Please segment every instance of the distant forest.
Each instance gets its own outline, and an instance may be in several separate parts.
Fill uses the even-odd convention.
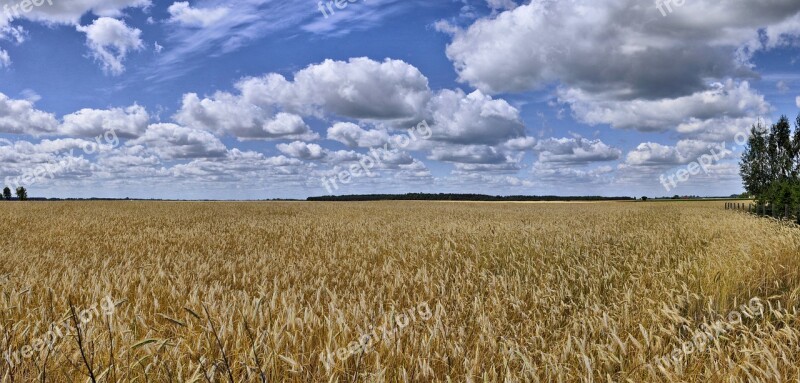
[[[469,201],[524,202],[541,202],[564,201],[632,201],[636,199],[632,197],[612,197],[590,196],[573,197],[563,196],[493,196],[478,194],[448,194],[444,193],[436,194],[410,193],[397,195],[389,194],[351,195],[339,196],[331,196],[311,197],[306,200],[311,201],[336,201],[341,202],[364,201]]]

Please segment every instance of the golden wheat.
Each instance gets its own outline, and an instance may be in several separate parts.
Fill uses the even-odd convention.
[[[0,205],[0,290],[0,353],[9,353],[0,365],[0,381],[196,382],[219,381],[517,382],[770,381],[797,382],[800,377],[800,321],[794,312],[800,302],[800,228],[723,209],[721,203],[475,204],[448,203],[204,203],[84,202],[80,203],[7,203]],[[681,355],[678,363],[658,363],[691,340],[701,324],[722,320],[728,327],[703,350]],[[765,303],[765,312],[731,324],[725,316],[755,298]],[[41,342],[58,324],[65,332],[49,348]],[[113,300],[111,316],[102,309],[108,296]],[[402,312],[408,326],[396,325]]]

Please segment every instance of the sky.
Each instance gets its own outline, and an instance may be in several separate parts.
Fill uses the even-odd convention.
[[[509,0],[299,0],[167,1],[131,0],[0,0],[0,180],[10,187],[25,186],[32,197],[65,198],[264,199],[354,194],[423,192],[507,195],[724,196],[743,192],[737,166],[751,125],[760,121],[769,124],[786,114],[793,122],[800,109],[800,3],[796,0],[537,0],[528,2]]]

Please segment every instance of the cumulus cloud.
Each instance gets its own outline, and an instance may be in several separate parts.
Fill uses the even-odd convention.
[[[51,5],[49,1],[42,6],[32,8],[31,12],[21,12],[18,16],[34,21],[38,21],[53,24],[70,24],[77,25],[81,17],[87,13],[91,13],[97,16],[117,18],[123,16],[123,11],[128,8],[145,8],[151,5],[151,0],[81,0],[59,1],[54,0]]]
[[[278,74],[269,74],[263,77],[245,79],[237,85],[246,101],[252,104],[261,106],[278,104],[290,111],[302,114],[310,114],[319,113],[321,109],[329,113],[348,118],[384,120],[395,119],[408,119],[416,117],[430,97],[427,78],[420,73],[418,69],[400,60],[387,60],[379,62],[365,58],[353,58],[346,62],[330,60],[310,66],[296,73],[292,82]]]
[[[327,138],[331,140],[337,141],[351,147],[358,147],[365,148],[382,146],[389,141],[390,137],[386,131],[380,130],[366,130],[353,123],[345,122],[339,122],[330,127],[327,132]]]
[[[591,140],[581,137],[576,137],[572,138],[552,138],[541,141],[536,145],[536,149],[539,153],[539,161],[543,163],[584,164],[595,162],[613,161],[619,159],[622,153],[621,150],[612,147],[599,140]]]
[[[217,23],[228,15],[230,11],[227,7],[203,8],[195,8],[190,6],[189,2],[174,2],[168,9],[170,16],[170,21],[189,27],[207,27]]]
[[[317,134],[313,133],[300,116],[283,112],[275,114],[268,108],[263,108],[248,102],[241,97],[225,92],[219,92],[211,97],[201,99],[197,94],[192,93],[184,95],[182,107],[175,116],[176,121],[188,126],[206,130],[221,135],[229,134],[243,140],[264,139],[306,139],[310,140],[318,138]]]
[[[208,132],[168,123],[151,124],[142,136],[125,144],[130,146],[143,145],[161,158],[167,160],[201,158],[212,158],[225,156],[227,152],[225,145],[218,139]]]
[[[239,138],[257,138],[266,136],[263,128],[273,116],[293,116],[297,124],[282,134],[269,134],[274,138],[295,138],[309,134],[299,116],[312,116],[320,118],[343,117],[373,125],[379,128],[368,130],[353,122],[338,122],[328,129],[328,138],[353,147],[372,147],[382,145],[391,138],[391,131],[415,125],[421,121],[429,121],[433,134],[432,141],[465,145],[497,145],[514,139],[525,138],[525,127],[521,120],[518,110],[502,99],[496,99],[479,91],[468,94],[459,89],[434,92],[428,88],[428,81],[415,67],[398,60],[375,61],[365,58],[355,58],[346,62],[327,60],[320,64],[312,65],[296,73],[292,82],[281,75],[273,73],[259,77],[247,78],[236,84],[239,94],[220,92],[201,100],[195,93],[184,96],[183,105],[175,119],[186,126],[194,126],[219,133],[228,132]]]
[[[447,48],[447,55],[454,63],[461,80],[487,92],[514,92],[536,89],[552,83],[559,83],[593,93],[604,93],[619,99],[645,98],[650,99],[679,97],[706,89],[707,78],[748,77],[753,75],[749,59],[755,52],[789,44],[800,32],[800,3],[793,0],[770,0],[759,2],[722,3],[710,0],[697,0],[688,3],[664,18],[652,3],[633,0],[575,0],[571,1],[534,1],[492,17],[480,19],[466,29],[456,33]],[[711,21],[703,15],[716,15]]]
[[[490,164],[495,165],[510,162],[507,156],[495,148],[487,146],[472,145],[474,146],[449,147],[433,149],[429,158],[433,160],[469,164]]]
[[[324,158],[326,155],[326,151],[319,144],[312,144],[300,141],[295,141],[288,144],[280,144],[277,146],[278,150],[288,156],[306,160],[318,160]]]
[[[563,166],[563,164],[553,163],[539,162],[534,164],[531,170],[531,174],[539,184],[546,184],[557,188],[564,193],[575,191],[579,194],[587,194],[586,189],[586,185],[607,185],[614,181],[614,168],[610,166],[600,166],[595,168]]]
[[[670,166],[681,165],[695,161],[701,156],[714,153],[718,154],[718,160],[732,156],[730,143],[726,143],[726,147],[722,147],[721,144],[711,145],[703,141],[693,140],[680,140],[673,146],[649,142],[642,143],[634,150],[628,153],[624,164],[634,166]]]
[[[63,122],[59,128],[59,134],[82,137],[95,137],[103,134],[109,131],[114,131],[120,138],[135,138],[140,136],[146,130],[150,120],[150,116],[144,107],[135,104],[126,108],[114,108],[105,110],[91,109],[83,109],[63,117]]]
[[[770,112],[770,106],[761,95],[751,89],[748,82],[735,83],[730,80],[724,83],[713,83],[710,89],[677,98],[652,100],[643,99],[629,100],[616,100],[600,95],[596,95],[576,88],[564,89],[559,92],[559,100],[570,104],[576,118],[580,121],[591,125],[606,124],[619,129],[633,129],[646,132],[661,132],[676,129],[679,125],[711,120],[719,117],[736,118],[759,116]],[[685,126],[684,133],[688,130]]]
[[[523,151],[531,149],[535,147],[537,143],[536,139],[532,137],[521,137],[515,138],[510,140],[502,145],[507,149],[515,151]]]
[[[683,157],[675,147],[650,142],[639,144],[636,149],[627,154],[626,163],[632,165],[673,165],[680,164],[684,161]]]
[[[212,159],[204,158],[197,159],[185,164],[179,164],[172,167],[168,172],[171,177],[197,179],[213,182],[236,181],[263,182],[271,176],[291,176],[300,181],[299,175],[307,170],[303,162],[298,159],[288,158],[284,156],[267,157],[260,153],[249,151],[242,151],[238,149],[232,149],[224,156]]]
[[[760,122],[765,123],[769,123],[769,118],[753,117],[740,117],[736,118],[724,117],[703,120],[695,118],[690,118],[676,127],[675,131],[688,138],[700,140],[707,142],[714,142],[718,143],[726,141],[730,142],[735,139],[737,139],[737,135],[743,135],[748,136],[751,127]]]
[[[38,145],[25,141],[18,141],[10,146],[0,146],[0,170],[4,175],[6,184],[11,187],[36,185],[37,188],[52,182],[56,177],[63,178],[71,178],[90,175],[93,163],[82,156],[83,151],[75,150],[92,143],[88,141],[70,139],[63,141],[44,141]]]
[[[129,52],[141,50],[144,46],[140,37],[141,30],[129,27],[123,21],[107,17],[100,17],[91,24],[86,26],[76,26],[77,30],[86,34],[87,40],[87,46],[90,48],[93,58],[100,63],[104,71],[112,75],[120,75],[125,71],[124,62]]]
[[[433,135],[432,140],[463,144],[480,144],[495,145],[525,135],[525,128],[519,116],[519,111],[504,100],[496,99],[484,94],[480,91],[476,91],[467,95],[461,90],[442,90],[433,98],[427,108],[433,122],[432,127]]]
[[[12,99],[4,94],[0,93],[0,132],[12,134],[25,134],[34,136],[38,136],[55,132],[58,126],[58,121],[53,114],[41,111],[36,109],[33,102],[28,100],[18,100]]]

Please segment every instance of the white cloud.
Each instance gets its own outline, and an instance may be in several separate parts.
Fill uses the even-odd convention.
[[[708,80],[752,76],[750,57],[756,52],[790,44],[800,33],[800,3],[794,0],[767,0],[759,2],[720,2],[712,0],[697,0],[687,3],[665,18],[652,3],[635,0],[573,0],[569,1],[534,1],[498,15],[480,19],[465,30],[457,32],[447,48],[447,56],[453,61],[460,79],[486,92],[526,91],[557,83],[592,93],[605,93],[616,98],[673,98],[703,90]],[[715,15],[710,21],[705,15]]]
[[[175,116],[175,120],[187,126],[206,130],[221,135],[229,134],[242,140],[265,139],[304,139],[311,140],[317,138],[317,134],[313,133],[300,116],[288,113],[281,113],[273,114],[272,110],[259,107],[247,102],[240,97],[224,92],[218,92],[211,97],[200,99],[198,95],[193,93],[184,95],[182,106]]]
[[[684,160],[676,148],[669,146],[651,142],[639,144],[636,149],[627,154],[626,163],[630,165],[670,165],[681,164]]]
[[[724,83],[716,83],[711,85],[710,89],[698,92],[683,97],[650,100],[640,99],[625,101],[614,100],[602,95],[594,95],[580,89],[572,88],[559,91],[559,100],[570,104],[576,118],[580,121],[591,125],[606,124],[619,129],[633,129],[646,132],[660,132],[676,129],[679,125],[723,117],[731,118],[754,117],[766,114],[770,111],[770,106],[761,95],[752,90],[747,82],[737,84],[730,80]]]
[[[175,2],[167,9],[171,16],[170,21],[189,27],[208,27],[217,23],[229,15],[230,10],[226,7],[206,8],[194,8],[190,6],[188,2]]]
[[[731,142],[736,138],[737,134],[749,135],[750,128],[755,124],[759,122],[769,123],[769,118],[753,117],[740,117],[736,118],[722,117],[703,120],[692,117],[678,125],[675,131],[688,138],[711,142],[719,143],[724,141]]]
[[[319,113],[320,108],[329,113],[343,117],[382,120],[415,118],[431,96],[427,78],[421,74],[417,68],[398,60],[374,61],[367,58],[352,58],[348,62],[327,60],[319,64],[312,65],[296,73],[292,82],[278,74],[271,74],[258,78],[249,78],[242,81],[237,85],[246,101],[259,106],[278,104],[295,113],[308,114]]]
[[[309,172],[308,167],[300,160],[283,156],[271,157],[266,157],[262,154],[250,151],[242,151],[238,149],[232,149],[223,157],[211,159],[204,158],[194,160],[189,163],[176,165],[168,170],[168,179],[188,179],[216,184],[233,182],[240,186],[252,184],[263,184],[270,181],[289,186],[293,183],[301,187],[304,183],[305,174]]]
[[[277,147],[281,152],[291,157],[307,160],[318,160],[323,158],[326,156],[326,152],[320,145],[307,143],[299,141],[295,141],[288,144],[279,144]]]
[[[454,35],[460,32],[461,30],[460,28],[449,21],[445,20],[439,20],[434,23],[433,27],[436,31],[450,35]]]
[[[491,9],[496,10],[511,10],[515,9],[518,5],[512,0],[486,0],[487,4]]]
[[[208,132],[189,128],[167,123],[151,124],[140,138],[127,142],[127,146],[143,145],[161,158],[166,160],[200,158],[212,158],[225,156],[227,152],[225,145],[218,139]]]
[[[442,147],[433,149],[429,158],[433,160],[458,163],[467,164],[503,164],[507,162],[511,162],[507,156],[495,148],[487,146],[475,145],[470,146],[450,147]]]
[[[24,97],[24,99],[34,103],[38,102],[42,98],[38,93],[31,89],[27,88],[28,89],[23,89],[20,93],[20,95]]]
[[[122,21],[107,17],[101,17],[89,25],[85,26],[78,25],[76,29],[81,32],[85,33],[87,37],[87,45],[91,50],[93,58],[100,63],[105,72],[114,75],[121,75],[125,70],[124,61],[130,51],[137,51],[143,49],[143,43],[140,37],[141,30],[134,28],[130,28]]]
[[[357,147],[366,148],[382,146],[389,141],[390,137],[386,131],[380,130],[366,130],[355,124],[347,122],[339,122],[330,127],[327,132],[327,139],[337,141],[351,147]]]
[[[314,140],[319,138],[319,135],[313,132],[300,116],[294,114],[281,112],[276,115],[273,119],[267,122],[264,126],[264,130],[268,137],[283,138],[299,138],[309,140]]]
[[[55,178],[70,178],[89,175],[93,164],[88,160],[84,158],[84,148],[95,144],[91,141],[72,139],[62,140],[44,140],[37,144],[21,140],[9,145],[0,146],[0,173],[6,176],[5,181],[9,183],[16,183],[28,187],[35,184],[37,188],[50,183]]]
[[[0,132],[14,134],[24,134],[36,136],[55,132],[58,126],[58,121],[53,114],[45,112],[35,109],[34,103],[28,100],[19,100],[11,99],[4,94],[0,93]]]
[[[145,132],[150,120],[150,116],[144,107],[135,104],[126,108],[114,108],[105,110],[89,109],[83,109],[74,113],[64,116],[62,124],[59,129],[59,134],[82,137],[95,137],[113,130],[120,138],[133,138],[138,137]]]
[[[9,23],[10,19],[6,19],[0,16],[0,40],[8,40],[16,44],[21,44],[26,40],[27,36],[27,31],[21,26],[17,26],[5,25],[2,23]]]
[[[123,16],[123,11],[128,8],[145,8],[151,5],[151,0],[73,0],[67,1],[47,0],[40,6],[32,8],[31,12],[20,12],[20,16],[33,21],[37,21],[52,24],[68,24],[77,25],[82,16],[89,13],[102,17],[113,17],[115,18]]]
[[[599,140],[591,140],[581,137],[576,137],[572,138],[552,138],[541,141],[537,144],[536,149],[539,153],[539,161],[543,163],[584,164],[595,162],[613,161],[619,159],[622,153],[621,150],[611,147]]]
[[[681,165],[696,161],[702,156],[708,154],[717,153],[719,159],[731,156],[732,143],[726,143],[724,148],[720,144],[710,145],[707,142],[695,140],[680,140],[673,146],[666,145],[650,142],[646,142],[641,144],[634,150],[628,153],[625,162],[626,165],[635,166],[670,166]]]
[[[520,118],[518,110],[510,105],[505,100],[496,99],[484,94],[480,91],[476,91],[468,95],[458,89],[440,91],[431,101],[427,108],[432,120],[433,140],[463,144],[480,144],[495,145],[525,135],[525,127]]]
[[[800,107],[800,96],[797,96],[795,102],[796,100],[796,105],[799,109]]]
[[[536,139],[532,137],[521,137],[515,138],[510,140],[503,144],[506,149],[514,151],[522,151],[529,150],[535,147],[537,143]]]
[[[7,51],[2,49],[0,49],[0,69],[11,66],[11,59]]]
[[[503,100],[493,98],[478,91],[468,94],[458,89],[433,92],[428,88],[428,80],[414,67],[402,61],[390,60],[379,62],[364,58],[354,58],[346,62],[327,60],[320,64],[312,65],[296,73],[291,81],[281,75],[273,73],[258,77],[245,79],[236,84],[240,95],[222,92],[201,100],[197,95],[189,94],[184,97],[183,107],[175,118],[183,124],[218,132],[227,131],[240,138],[257,138],[263,135],[264,122],[280,111],[294,115],[313,116],[321,119],[342,117],[377,126],[377,130],[366,130],[353,123],[337,123],[327,131],[329,138],[353,147],[370,147],[383,144],[389,137],[392,130],[406,129],[423,121],[428,121],[433,132],[432,141],[469,145],[476,144],[496,145],[513,139],[525,137],[525,129],[518,110]],[[296,136],[303,133],[300,128],[291,132]]]
[[[582,194],[580,195],[593,194],[598,194],[594,188],[600,185],[606,185],[613,182],[614,168],[610,166],[601,166],[594,168],[584,167],[573,167],[558,163],[536,162],[531,169],[531,174],[539,184],[545,184],[558,189],[561,193]],[[592,193],[586,191],[587,184],[593,188]]]

